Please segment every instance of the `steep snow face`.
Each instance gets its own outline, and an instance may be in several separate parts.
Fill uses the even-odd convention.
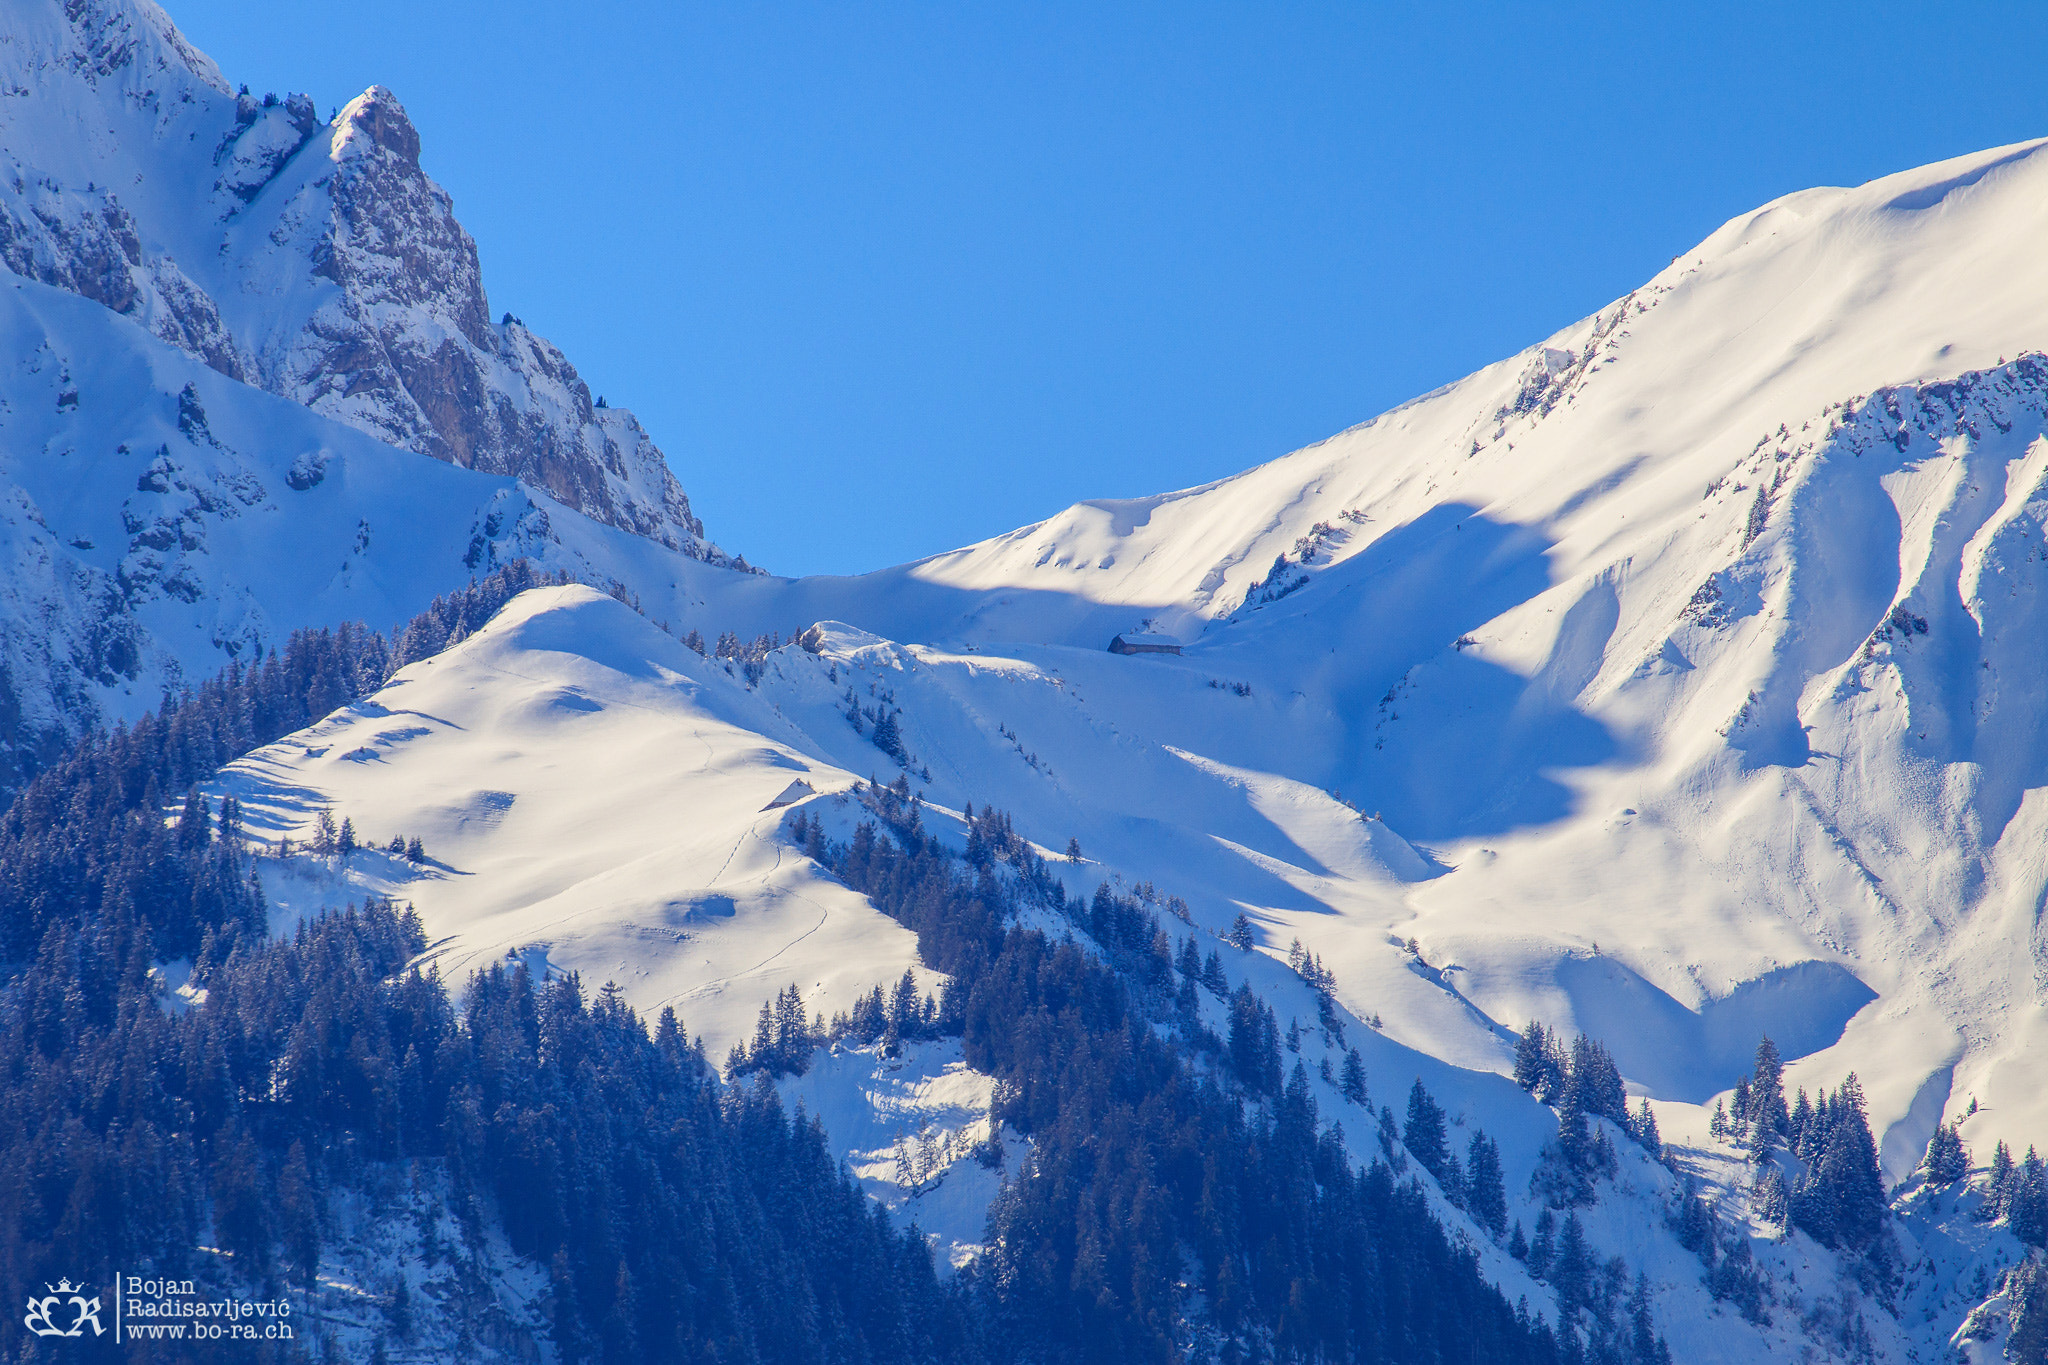
[[[0,122],[0,263],[16,273],[91,298],[218,370],[303,404],[389,443],[468,468],[519,478],[593,518],[714,563],[732,562],[709,541],[660,453],[628,411],[598,407],[567,358],[508,315],[492,323],[473,241],[455,220],[448,195],[421,170],[419,137],[392,93],[374,86],[324,124],[304,95],[280,102],[233,95],[212,63],[192,49],[150,0],[29,1],[11,8],[0,41]]]
[[[92,724],[138,717],[171,688],[283,645],[291,630],[354,619],[387,628],[422,610],[434,595],[521,556],[590,581],[622,583],[658,614],[677,618],[699,582],[734,574],[566,509],[522,482],[427,460],[225,377],[85,298],[23,279],[0,276],[0,364],[5,366],[0,428],[0,786],[9,786]]]
[[[1006,655],[1086,696],[1092,733],[977,691],[973,704],[1037,764],[967,765],[959,732],[918,742],[922,702],[901,686],[905,735],[940,787],[957,766],[964,796],[1028,814],[1026,832],[1056,848],[1072,832],[1107,863],[1183,896],[1211,926],[1246,907],[1279,945],[1298,935],[1350,981],[1392,981],[1397,939],[1465,1002],[1439,1017],[1392,1010],[1377,984],[1357,997],[1436,1055],[1499,1066],[1496,1025],[1538,1018],[1606,1036],[1639,1088],[1711,1107],[1765,1028],[1787,1043],[1800,1084],[1861,1072],[1893,1175],[1912,1165],[1934,1123],[1980,1101],[1965,1136],[2033,1141],[2048,1130],[2048,949],[2038,911],[2048,893],[2040,792],[2048,784],[2039,659],[2048,457],[2047,144],[2030,142],[1843,189],[1798,193],[1731,222],[1637,292],[1529,350],[1312,448],[1207,487],[1129,502],[1088,503],[986,544],[857,579],[733,582],[710,609],[744,630],[830,616],[893,639],[947,642],[921,656],[941,692]],[[1314,798],[1374,814],[1432,873],[1410,882],[1352,874],[1302,826]],[[1282,830],[1298,853],[1238,837],[1199,797],[1200,774],[1239,773],[1244,792],[1306,792]],[[1257,895],[1160,833],[1176,825],[1217,849],[1228,839],[1306,874]],[[1191,642],[1183,659],[1101,655],[1112,634],[1146,625]],[[1087,767],[1086,746],[1118,744],[1118,761]],[[1087,777],[1048,794],[1044,769]]]

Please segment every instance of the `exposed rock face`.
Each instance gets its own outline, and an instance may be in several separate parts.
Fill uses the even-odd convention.
[[[258,383],[391,442],[462,466],[519,477],[599,520],[719,561],[657,448],[629,413],[594,407],[590,393],[564,354],[508,315],[492,324],[474,242],[454,218],[449,196],[420,170],[418,135],[391,92],[374,86],[293,154],[305,168],[281,164],[273,178],[282,204],[264,206],[282,225],[299,227],[312,278],[334,285],[295,332],[273,336],[256,359]]]
[[[591,517],[715,564],[747,567],[710,544],[660,452],[629,412],[598,408],[566,356],[508,315],[493,324],[474,242],[455,219],[450,198],[420,167],[420,136],[391,92],[375,86],[323,124],[309,99],[237,96],[149,0],[29,0],[9,12],[0,35],[0,266],[94,300],[223,373],[292,399],[390,443],[462,466],[519,478]]]

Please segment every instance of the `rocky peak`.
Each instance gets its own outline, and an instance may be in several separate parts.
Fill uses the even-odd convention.
[[[338,162],[350,151],[367,143],[390,153],[416,172],[419,168],[420,140],[417,132],[397,98],[385,86],[373,85],[343,108],[333,123],[329,157]]]

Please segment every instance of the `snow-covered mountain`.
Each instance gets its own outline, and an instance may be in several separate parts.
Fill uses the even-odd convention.
[[[0,255],[8,272],[4,479],[9,605],[0,615],[0,786],[8,787],[91,721],[133,718],[165,688],[280,644],[291,629],[351,616],[386,625],[465,579],[516,538],[518,553],[548,558],[566,537],[589,577],[620,579],[655,595],[702,565],[746,568],[710,543],[662,455],[627,409],[598,406],[566,357],[509,315],[491,320],[473,243],[420,163],[419,137],[390,92],[372,88],[324,122],[307,99],[238,96],[150,0],[35,1],[10,8],[0,34]],[[397,454],[422,454],[474,474],[450,480]],[[357,475],[315,487],[343,463]],[[372,464],[390,472],[379,487],[364,481]]]
[[[905,781],[939,837],[963,845],[969,809],[1002,809],[1071,896],[1108,882],[1218,943],[1242,914],[1261,949],[1228,962],[1286,1020],[1317,1021],[1317,994],[1286,961],[1295,942],[1322,962],[1381,1100],[1421,1076],[1453,1116],[1499,1137],[1517,1216],[1528,1222],[1549,1112],[1507,1081],[1515,1032],[1531,1019],[1603,1039],[1677,1154],[1739,1229],[1767,1232],[1744,1161],[1708,1125],[1767,1032],[1809,1090],[1859,1075],[1888,1179],[1908,1178],[1938,1124],[1956,1120],[1976,1153],[2048,1140],[2048,674],[2039,649],[2048,610],[2048,142],[1997,149],[1847,189],[1806,190],[1733,220],[1632,294],[1524,352],[1328,440],[1216,484],[1140,500],[1086,503],[984,544],[859,577],[789,580],[752,572],[708,543],[657,450],[624,410],[595,408],[568,362],[512,319],[490,322],[475,257],[393,96],[374,88],[324,124],[305,101],[239,98],[147,0],[29,1],[0,33],[0,252],[7,383],[0,408],[0,700],[23,768],[95,719],[134,717],[165,687],[276,645],[290,628],[361,617],[386,626],[472,574],[521,556],[630,598],[566,586],[523,595],[485,630],[220,775],[267,849],[305,840],[326,810],[371,838],[421,837],[426,863],[374,851],[262,861],[277,921],[372,892],[415,904],[448,979],[508,954],[618,985],[647,1014],[669,1004],[721,1055],[786,984],[827,1015],[922,966],[912,937],[787,838],[793,811],[844,837],[863,815],[857,783]],[[869,1190],[971,1256],[995,1179],[959,1155],[985,1138],[990,1082],[937,1042],[894,1059],[846,1048],[785,1089],[821,1117]],[[1632,1153],[1588,1230],[1655,1282],[1659,1321],[1684,1360],[1769,1360],[1847,1344],[1853,1275],[1800,1235],[1757,1244],[1778,1312],[1770,1325],[1723,1317],[1664,1221],[1678,1177]],[[1889,1315],[1870,1311],[1871,1351],[1899,1361],[1942,1353],[2017,1245],[1925,1188],[1898,1205],[1912,1277]],[[1441,1198],[1509,1298],[1550,1292]],[[686,648],[688,632],[791,637],[749,661]],[[1180,655],[1108,653],[1112,636],[1146,629],[1182,641]],[[921,1128],[948,1158],[908,1174],[901,1138]],[[1370,1114],[1351,1123],[1353,1156],[1375,1152]],[[1326,1113],[1348,1103],[1327,1072],[1313,1082]],[[1311,1036],[1309,1070],[1342,1055]]]
[[[855,579],[721,578],[685,619],[710,633],[846,620],[773,657],[756,691],[777,719],[754,728],[832,776],[906,773],[935,809],[995,803],[1046,851],[1077,837],[1088,856],[1077,886],[1107,877],[1184,900],[1197,927],[1218,934],[1245,912],[1276,956],[1296,938],[1336,972],[1338,998],[1476,1114],[1488,1103],[1418,1057],[1480,1074],[1506,1069],[1510,1031],[1531,1018],[1601,1037],[1703,1174],[1718,1169],[1707,1119],[1769,1032],[1809,1089],[1860,1076],[1889,1178],[1909,1175],[1937,1123],[1956,1120],[1978,1153],[2048,1134],[2044,835],[2040,565],[2048,548],[2048,376],[2037,243],[2048,211],[2048,145],[2028,143],[1842,190],[1810,190],[1733,221],[1636,293],[1520,355],[1323,443],[1225,482],[1148,500],[1078,505],[1048,522],[948,555]],[[612,897],[583,889],[561,905],[578,938],[560,960],[594,978],[656,981],[653,952],[597,942]],[[272,755],[279,790],[347,797],[365,764]],[[1108,654],[1112,634],[1148,625],[1187,641],[1181,657]],[[1967,1258],[1945,1261],[1930,1349],[1957,1327]],[[898,710],[905,763],[884,759],[847,719]],[[740,980],[728,1027],[741,1026],[761,984]],[[429,913],[436,930],[470,943],[467,916]],[[709,963],[692,989],[715,998],[729,979]]]
[[[1632,1080],[1661,1098],[1707,1104],[1734,1079],[1760,1025],[1794,1041],[1795,1076],[1863,1075],[1894,1175],[1909,1167],[1944,1111],[1981,1143],[2048,1132],[2044,831],[2040,568],[2048,503],[2048,271],[2035,248],[2048,224],[2048,144],[2030,142],[1842,189],[1803,191],[1734,220],[1636,292],[1524,352],[1315,446],[1216,484],[1145,500],[1080,504],[1045,522],[963,550],[856,579],[733,581],[708,608],[746,630],[820,617],[842,618],[890,639],[945,642],[895,681],[911,746],[934,770],[934,788],[1017,810],[1042,842],[1068,835],[1220,918],[1248,905],[1280,944],[1299,934],[1372,1007],[1412,937],[1432,969],[1495,1022],[1542,1018],[1612,1037]],[[1208,861],[1242,838],[1192,795],[1213,780],[1258,827],[1259,887],[1221,882]],[[1500,1057],[1497,1036],[1461,1005],[1441,1032],[1406,1010],[1389,1027],[1471,1065]],[[1070,731],[993,695],[999,653],[1050,683],[1091,726]],[[1040,764],[964,762],[965,729],[1001,723]],[[1104,654],[1111,635],[1149,623],[1189,642],[1182,658]],[[1275,812],[1321,810],[1341,848]],[[1420,849],[1409,873],[1379,851],[1393,834]],[[1123,751],[1108,765],[1082,758],[1111,738]]]
[[[420,138],[392,92],[373,87],[323,121],[308,98],[237,95],[150,0],[33,1],[12,8],[0,50],[0,260],[16,273],[93,299],[223,373],[285,397],[397,446],[469,468],[520,478],[592,518],[719,562],[662,456],[628,412],[598,408],[567,358],[508,314],[492,322],[474,243],[454,218],[450,198],[422,169]]]

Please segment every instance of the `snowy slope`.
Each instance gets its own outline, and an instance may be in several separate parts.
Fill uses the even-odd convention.
[[[595,581],[625,583],[656,611],[679,616],[698,581],[733,576],[696,558],[573,512],[520,480],[468,470],[403,451],[217,373],[93,302],[41,284],[0,275],[0,578],[0,786],[13,786],[19,762],[67,743],[89,724],[136,718],[166,689],[282,646],[292,629],[356,619],[386,629],[423,609],[434,596],[518,556]]]
[[[279,932],[303,915],[369,895],[395,896],[419,910],[431,944],[426,958],[452,983],[508,954],[546,971],[578,971],[589,989],[614,981],[643,1015],[671,1006],[715,1059],[749,1035],[762,1002],[794,983],[811,1009],[829,1016],[911,969],[929,990],[939,981],[918,963],[913,936],[805,858],[782,831],[791,807],[766,808],[799,776],[815,791],[796,805],[845,835],[861,812],[846,796],[859,770],[889,765],[836,709],[845,690],[909,693],[945,676],[914,651],[841,627],[820,630],[815,653],[793,645],[773,654],[757,688],[730,665],[700,657],[609,596],[576,586],[523,593],[485,628],[437,657],[406,667],[379,693],[228,767],[208,792],[242,800],[249,833],[276,856],[288,837],[298,849],[259,864]],[[915,1044],[893,1061],[872,1048],[837,1047],[782,1090],[822,1121],[870,1192],[938,1237],[949,1260],[974,1254],[999,1177],[968,1158],[985,1135],[993,1081],[963,1067],[956,1040]],[[1359,1025],[1348,1034],[1390,1102],[1419,1076],[1450,1106],[1456,1126],[1475,1122],[1499,1137],[1518,1216],[1532,1224],[1537,1206],[1523,1195],[1552,1122],[1548,1113],[1500,1076],[1461,1070]],[[1288,1018],[1315,1021],[1313,992],[1280,961],[1232,953],[1231,977],[1251,980]],[[429,860],[421,867],[374,847],[327,859],[305,851],[323,809],[378,847],[395,835],[422,838]],[[1010,660],[985,671],[1000,699],[1022,687],[1070,704],[1042,673]],[[1318,1100],[1333,1114],[1349,1112],[1359,1158],[1374,1153],[1371,1112],[1360,1115],[1319,1077]],[[1541,1301],[1545,1292],[1489,1245],[1492,1274]],[[1058,865],[1075,894],[1086,894],[1110,870],[1090,863]],[[1022,761],[1012,751],[994,748],[953,759],[980,769]],[[930,826],[959,839],[958,808],[927,806]],[[1304,1060],[1341,1062],[1341,1053],[1312,1036]],[[933,735],[936,707],[913,705],[920,741]],[[1674,1254],[1672,1292],[1687,1295],[1688,1256]],[[1645,1165],[1636,1175],[1666,1194],[1670,1175]],[[1415,871],[1395,844],[1384,852]],[[1008,1134],[1012,1163],[1024,1148]],[[1225,796],[1210,803],[1227,820]]]
[[[770,655],[755,688],[732,666],[701,658],[614,600],[581,587],[530,591],[460,646],[403,670],[382,692],[229,767],[211,791],[238,795],[259,841],[296,840],[300,852],[261,862],[280,930],[302,914],[374,893],[404,898],[424,916],[432,961],[453,981],[507,953],[597,984],[615,980],[643,1013],[672,1004],[716,1057],[748,1034],[760,1003],[790,983],[827,1015],[912,967],[930,988],[908,934],[806,860],[781,830],[790,808],[764,809],[799,775],[817,792],[797,805],[843,835],[860,812],[845,794],[860,772],[901,772],[846,721],[846,697],[898,709],[913,766],[932,769],[925,823],[942,837],[961,838],[955,791],[1011,793],[1021,827],[1077,831],[1086,857],[1052,865],[1075,895],[1111,879],[1158,903],[1186,891],[1194,936],[1205,945],[1240,906],[1277,942],[1296,933],[1338,945],[1345,1031],[1337,1047],[1319,1031],[1314,993],[1276,954],[1226,952],[1230,979],[1250,982],[1288,1024],[1302,1024],[1301,1054],[1322,1111],[1344,1122],[1359,1160],[1376,1154],[1373,1113],[1355,1110],[1320,1073],[1352,1045],[1364,1056],[1374,1103],[1398,1105],[1418,1077],[1448,1108],[1456,1144],[1481,1127],[1500,1141],[1513,1217],[1532,1227],[1540,1208],[1529,1185],[1555,1121],[1495,1070],[1496,1034],[1454,991],[1459,982],[1388,938],[1405,894],[1435,870],[1401,837],[1317,791],[1119,734],[1094,708],[1116,681],[1090,669],[1111,656],[1047,647],[1037,661],[903,646],[836,624]],[[870,1193],[936,1235],[951,1260],[973,1254],[997,1176],[966,1157],[984,1135],[992,1082],[961,1065],[956,1042],[919,1044],[892,1062],[871,1048],[835,1048],[782,1091],[820,1119]],[[1771,1360],[1797,1354],[1837,1288],[1835,1260],[1802,1236],[1758,1246],[1780,1308],[1769,1326],[1749,1325],[1705,1294],[1697,1261],[1663,1223],[1678,1179],[1623,1142],[1621,1173],[1584,1220],[1594,1244],[1651,1276],[1660,1324],[1689,1361]],[[1739,1227],[1746,1218],[1746,1162],[1706,1136],[1696,1107],[1673,1100],[1657,1107],[1689,1170],[1708,1178]],[[1994,1235],[1966,1224],[1928,1228],[1945,1249],[1939,1339],[1981,1298],[1956,1297]],[[421,868],[373,848],[331,859],[303,851],[323,808],[380,846],[395,835],[423,837],[431,860]],[[1490,1278],[1544,1312],[1550,1292],[1440,1199],[1438,1214],[1472,1241]],[[1886,1358],[1905,1359],[1916,1338],[1883,1318],[1874,1325]],[[1184,706],[1257,704],[1190,679]],[[1742,1016],[1796,1040],[1768,999]],[[1204,997],[1212,1028],[1224,1026],[1220,1001]],[[1139,807],[1147,789],[1174,795]]]
[[[647,609],[683,631],[819,628],[770,657],[755,689],[609,604],[558,593],[406,679],[389,695],[270,750],[230,779],[282,830],[328,800],[374,837],[421,832],[462,876],[414,878],[377,854],[348,869],[279,869],[273,889],[291,910],[369,888],[418,902],[451,970],[512,949],[626,985],[636,1005],[682,1000],[690,1025],[721,1043],[743,1034],[762,999],[793,979],[828,1007],[899,972],[910,949],[878,918],[822,960],[773,909],[795,869],[763,804],[800,764],[822,791],[907,771],[935,814],[993,802],[1047,854],[1078,838],[1084,861],[1055,865],[1077,895],[1104,880],[1182,902],[1198,935],[1249,916],[1266,953],[1232,961],[1288,1017],[1313,1018],[1313,998],[1279,959],[1296,937],[1328,963],[1382,1099],[1419,1074],[1457,1115],[1503,1137],[1512,1190],[1534,1169],[1543,1121],[1504,1081],[1508,1032],[1532,1017],[1604,1038],[1694,1170],[1743,1217],[1747,1175],[1704,1120],[1768,1031],[1810,1088],[1860,1073],[1891,1175],[1910,1169],[1934,1124],[1979,1102],[1963,1131],[1976,1147],[2048,1133],[2042,1077],[2042,755],[2037,572],[2047,539],[2048,365],[2037,357],[2041,271],[2028,250],[2048,201],[2048,161],[2032,146],[1785,201],[1729,225],[1642,290],[1545,344],[1334,439],[1218,485],[1136,503],[1084,506],[998,541],[859,579],[785,580],[706,572]],[[1829,1330],[1830,1258],[1801,1238],[1760,1250],[1787,1311],[1760,1333],[1705,1305],[1692,1263],[1660,1229],[1670,1178],[1644,1167],[1589,1222],[1596,1242],[1652,1269],[1663,1322],[1694,1359],[1771,1359]],[[903,1099],[945,1088],[940,1069],[898,1079],[860,1055],[835,1060],[801,1089],[876,1193],[971,1245],[977,1196],[908,1190],[892,1138],[908,1125],[966,1134],[973,1105]],[[1936,1211],[1907,1220],[1949,1278],[1920,1321],[1878,1323],[1884,1355],[1937,1348],[1971,1307],[1969,1276],[2000,1249]],[[663,928],[659,909],[733,884],[729,925]],[[1189,642],[1184,657],[1108,655],[1109,636],[1146,625]],[[400,699],[438,667],[464,679],[431,707]],[[898,721],[908,767],[883,757],[870,734],[879,713]],[[401,740],[403,708],[465,725]],[[553,850],[535,832],[559,825],[598,842]],[[1487,1271],[1518,1294],[1520,1269],[1496,1256]],[[503,832],[475,801],[510,794]],[[647,686],[670,708],[617,712]],[[672,835],[672,807],[716,835]]]
[[[433,956],[451,983],[511,951],[532,950],[595,984],[615,979],[647,1014],[672,1005],[717,1057],[751,1033],[759,1004],[792,981],[828,1016],[916,963],[912,936],[798,856],[778,836],[786,811],[765,809],[796,778],[822,793],[850,789],[857,777],[803,754],[796,731],[742,684],[605,595],[581,586],[524,593],[485,629],[442,655],[405,668],[376,695],[230,767],[228,785],[249,803],[251,833],[308,839],[323,804],[381,847],[394,833],[422,839],[433,861],[421,870],[387,854],[359,853],[361,884],[415,904],[436,944]],[[296,888],[287,862],[271,888],[281,915],[319,909],[330,889],[323,881]]]
[[[1791,1040],[1802,1083],[1863,1074],[1894,1175],[1911,1165],[1937,1118],[1980,1100],[1966,1136],[2029,1141],[2048,1130],[2043,1001],[2042,713],[2037,568],[2043,556],[2048,269],[2036,248],[2048,219],[2048,155],[2026,143],[1840,190],[1808,190],[1734,220],[1631,296],[1519,355],[1321,444],[1215,485],[1151,499],[1089,505],[973,548],[857,579],[735,582],[711,607],[748,628],[831,615],[890,637],[1007,652],[1062,673],[1094,710],[1093,734],[1008,725],[1061,774],[1106,735],[1139,754],[1041,798],[1042,776],[1013,768],[977,797],[1023,812],[1102,803],[1093,849],[1183,895],[1213,922],[1242,901],[1269,909],[1276,944],[1298,933],[1349,981],[1383,978],[1385,937],[1410,938],[1482,1011],[1510,1026],[1532,1016],[1609,1035],[1634,1081],[1657,1096],[1709,1103],[1738,1073],[1760,1027]],[[1209,771],[1246,773],[1246,789],[1333,791],[1426,850],[1438,875],[1406,882],[1352,872],[1280,821],[1320,879],[1256,896],[1156,844],[1154,826],[1185,816],[1202,838],[1231,839],[1198,797]],[[1184,660],[1101,655],[1110,635],[1146,622],[1193,642]],[[1477,1023],[1415,1035],[1441,1054],[1471,1062],[1494,1045]],[[1072,816],[1027,830],[1044,842],[1091,832]],[[926,759],[937,778],[957,738],[933,738]]]

